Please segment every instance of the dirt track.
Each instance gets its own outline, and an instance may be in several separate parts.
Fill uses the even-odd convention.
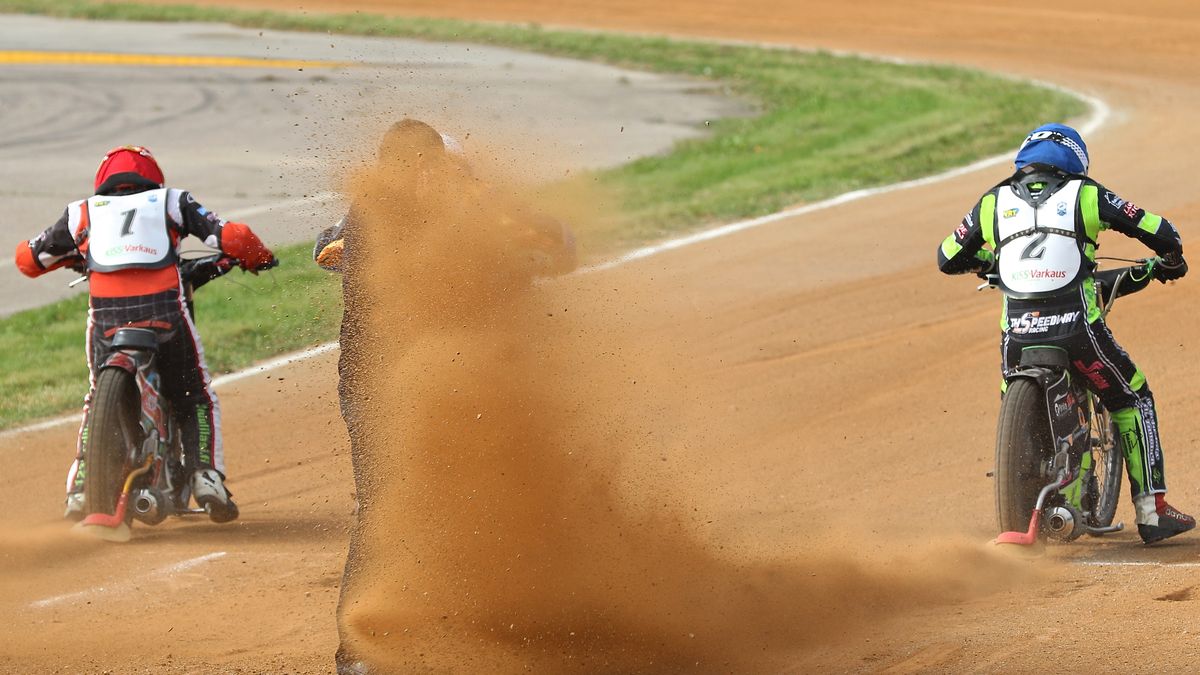
[[[934,247],[1002,168],[864,201],[644,260],[591,278],[566,281],[564,292],[608,313],[601,317],[615,332],[639,337],[628,362],[630,389],[604,402],[615,416],[658,434],[621,457],[619,483],[631,502],[644,504],[670,477],[666,511],[680,513],[695,538],[720,561],[800,560],[812,580],[794,617],[810,624],[790,649],[776,650],[761,667],[780,670],[1029,671],[1059,662],[1096,671],[1195,671],[1200,627],[1192,601],[1195,566],[1081,566],[1093,562],[1200,564],[1198,536],[1147,550],[1131,532],[1051,550],[1043,560],[982,579],[971,568],[997,569],[975,553],[992,533],[991,445],[996,406],[995,299],[974,293],[968,280],[939,277],[932,265]],[[153,529],[125,548],[64,543],[45,506],[57,503],[67,429],[4,440],[0,450],[14,479],[0,501],[7,522],[48,523],[32,535],[0,525],[0,543],[16,570],[3,576],[0,614],[9,669],[228,671],[321,671],[335,643],[332,616],[351,503],[349,469],[334,401],[332,360],[323,358],[225,389],[222,394],[235,490],[245,506],[240,523],[226,529],[196,524]],[[491,2],[484,15],[469,2],[408,5],[421,12],[768,40],[966,63],[1061,83],[1103,98],[1114,108],[1111,123],[1090,139],[1094,177],[1181,225],[1186,242],[1200,215],[1200,202],[1191,193],[1200,133],[1196,128],[1199,12],[1180,3],[1065,2],[1046,10],[1036,3],[887,3],[705,3],[703,8],[613,1],[601,12],[547,2]],[[1184,510],[1200,509],[1200,472],[1194,466],[1200,399],[1186,384],[1200,376],[1190,339],[1200,322],[1186,309],[1200,297],[1194,279],[1126,300],[1113,321],[1117,334],[1148,375],[1160,405],[1172,498]],[[35,609],[29,602],[96,586],[110,589]],[[166,565],[222,551],[228,553],[182,572],[154,574]],[[1102,255],[1137,251],[1110,238]],[[636,387],[656,386],[653,410]],[[754,613],[732,602],[724,611]],[[1133,520],[1124,502],[1118,517]]]

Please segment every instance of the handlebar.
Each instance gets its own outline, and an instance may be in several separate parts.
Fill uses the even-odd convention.
[[[183,281],[193,289],[198,288],[203,285],[230,272],[234,268],[241,265],[240,259],[220,253],[216,253],[209,255],[188,259],[182,259],[179,263],[180,274]],[[274,255],[268,263],[246,270],[254,274],[277,267],[281,263]],[[72,268],[82,275],[70,282],[67,287],[73,287],[88,280],[88,270]]]
[[[1104,317],[1109,312],[1114,299],[1143,290],[1154,277],[1153,271],[1162,259],[1157,257],[1126,261],[1136,264],[1109,270],[1095,271],[1094,276],[1100,296]],[[985,280],[976,289],[999,288],[999,275],[995,273],[978,275]],[[1100,258],[1110,260],[1123,260],[1115,258]]]
[[[182,280],[194,289],[226,274],[242,263],[239,259],[219,253],[198,258],[181,260],[179,267]],[[279,263],[278,258],[274,257],[267,263],[248,270],[254,274],[277,267]]]

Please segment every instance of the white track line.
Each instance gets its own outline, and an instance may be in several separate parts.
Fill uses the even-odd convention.
[[[279,368],[293,362],[305,360],[332,351],[338,347],[338,342],[330,342],[301,351],[275,358],[250,368],[220,376],[214,379],[212,383],[214,387],[218,387]],[[81,417],[81,413],[76,412],[26,426],[8,430],[0,431],[0,441],[12,436],[52,429],[67,424],[79,424]]]
[[[804,215],[874,196],[944,181],[1011,160],[1013,154],[1008,153],[988,158],[934,175],[879,187],[858,190],[842,194],[826,200],[743,221],[732,223],[634,250],[615,259],[577,270],[577,274],[607,270],[632,261],[652,256],[667,251],[726,236],[790,218]],[[1037,82],[1040,86],[1064,92],[1084,100],[1091,109],[1091,113],[1079,130],[1086,137],[1102,126],[1111,116],[1111,109],[1100,99],[1053,85]]]
[[[577,269],[571,274],[588,274],[612,269],[637,260],[799,216],[879,195],[932,184],[961,176],[985,168],[1011,160],[1012,154],[1007,152],[934,175],[879,187],[853,191],[822,201],[755,218],[728,224],[638,249],[608,261]],[[1101,99],[1053,84],[1030,80],[1032,84],[1063,92],[1081,99],[1090,107],[1090,114],[1078,129],[1083,136],[1091,135],[1111,118],[1111,108]],[[278,358],[255,367],[216,378],[214,386],[238,380],[328,352],[337,347],[337,342],[320,345],[302,352]],[[0,441],[15,435],[45,430],[69,423],[77,423],[80,418],[78,413],[0,432]],[[289,204],[320,200],[335,196],[331,193],[321,193]],[[267,210],[280,206],[276,204],[266,207],[253,207]],[[237,213],[241,216],[252,210],[247,209]]]
[[[277,209],[288,208],[313,203],[319,203],[336,200],[341,196],[337,193],[331,192],[324,192],[312,195],[285,201],[274,202],[268,204],[243,208],[230,211],[223,216],[229,219],[239,219],[272,211]]]
[[[1200,567],[1200,563],[1167,563],[1152,561],[1079,561],[1072,564],[1083,566],[1114,567],[1149,567],[1172,568],[1193,568]]]
[[[31,602],[29,606],[35,609],[40,609],[99,595],[127,590],[143,579],[159,579],[169,577],[193,568],[206,562],[224,557],[227,553],[223,551],[208,554],[169,565],[150,572],[147,576],[121,582],[108,586],[98,586],[82,591],[54,596]]]

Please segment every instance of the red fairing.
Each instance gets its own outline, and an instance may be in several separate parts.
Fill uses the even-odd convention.
[[[240,260],[243,268],[252,270],[270,263],[273,258],[273,254],[251,230],[247,225],[231,221],[225,223],[221,231],[220,240],[220,246],[223,252]]]
[[[134,173],[160,186],[164,185],[164,176],[158,164],[148,149],[140,146],[123,146],[110,150],[102,160],[98,168],[94,184],[94,190],[98,190],[105,181],[112,176],[123,173]]]

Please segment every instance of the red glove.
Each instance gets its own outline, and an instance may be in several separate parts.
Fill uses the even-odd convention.
[[[248,270],[255,270],[269,266],[274,259],[274,255],[250,229],[247,225],[231,221],[226,222],[221,232],[221,248],[226,254],[239,259],[242,268]]]

